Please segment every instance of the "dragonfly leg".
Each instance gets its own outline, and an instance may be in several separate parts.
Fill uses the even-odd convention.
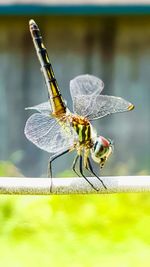
[[[75,173],[80,177],[80,176],[76,170],[76,165],[79,158],[79,155],[77,155],[74,160],[73,163],[72,168]]]
[[[99,179],[101,178],[97,175],[96,174],[93,170],[91,163],[89,158],[87,158],[87,167],[86,167],[96,178],[97,176],[97,178],[101,183],[106,190],[107,188],[102,179]]]
[[[48,167],[48,177],[52,177],[52,166],[51,166],[53,161],[59,157],[71,151],[69,150],[71,149],[68,149],[59,154],[56,154],[50,157]]]
[[[83,168],[82,164],[83,166],[82,162],[83,160],[82,159],[82,155],[78,156],[80,157],[80,162],[79,160],[80,164],[79,166],[80,168],[80,172],[83,177],[91,186],[94,190],[98,191],[100,190],[96,188],[87,178],[83,173]]]
[[[71,151],[69,150],[71,149],[68,149],[59,154],[52,155],[49,160],[48,165],[48,177],[51,178],[51,185],[50,192],[52,192],[52,162],[59,157]]]

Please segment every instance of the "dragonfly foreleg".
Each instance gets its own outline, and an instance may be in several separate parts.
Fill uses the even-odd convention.
[[[78,156],[80,157],[79,160],[79,162],[80,172],[82,176],[91,186],[94,190],[98,191],[100,190],[96,188],[87,178],[83,173],[83,162],[82,155]]]
[[[92,166],[89,158],[87,158],[87,165],[86,166],[87,170],[89,170],[101,183],[106,190],[107,188],[102,179],[100,179],[100,177],[93,171],[93,167]]]
[[[74,160],[73,163],[72,168],[75,173],[80,177],[80,176],[76,170],[77,160],[78,162],[79,156],[80,155],[77,155]]]
[[[63,152],[58,154],[58,153],[51,156],[49,160],[48,167],[48,177],[51,177],[52,179],[52,162],[59,157],[71,151],[69,150],[71,149],[68,149],[64,151]]]

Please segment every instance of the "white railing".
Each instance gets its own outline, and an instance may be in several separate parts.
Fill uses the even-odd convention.
[[[101,177],[103,181],[107,188],[106,190],[97,179],[98,178],[92,177],[88,178],[95,187],[99,189],[99,191],[94,190],[85,180],[84,178],[51,178],[53,179],[47,178],[28,178],[20,177],[16,178],[12,177],[0,177],[0,194],[7,194],[30,195],[43,195],[66,194],[89,194],[120,193],[149,192],[150,190],[150,176],[114,176],[112,177]]]

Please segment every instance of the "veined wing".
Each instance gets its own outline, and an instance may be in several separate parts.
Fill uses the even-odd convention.
[[[44,102],[40,104],[30,107],[24,108],[27,110],[36,110],[41,113],[43,113],[49,115],[50,115],[52,111],[51,107],[50,102],[46,101],[48,102]]]
[[[87,117],[90,120],[92,120],[100,118],[112,113],[123,112],[128,111],[133,109],[134,107],[131,103],[123,99],[123,98],[111,96],[101,95],[100,94],[104,87],[104,83],[98,78],[94,76],[90,75],[81,75],[70,81],[70,90],[73,102],[73,109],[75,113],[81,116]]]
[[[81,75],[76,77],[72,80],[70,82],[70,91],[72,99],[74,102],[74,97],[78,96],[87,95],[93,96],[96,95],[100,95],[100,94],[104,87],[104,85],[103,81],[96,77],[95,76],[86,74],[87,75]]]
[[[78,96],[74,97],[73,106],[74,106],[74,110],[77,114],[85,117],[89,119],[90,120],[98,119],[110,114],[115,113],[129,111],[133,109],[134,107],[131,103],[122,98],[113,96],[102,95],[94,96],[85,95],[83,96]]]
[[[73,110],[76,114],[84,116],[88,113],[88,109],[90,109],[91,101],[96,95],[100,95],[100,94],[104,87],[104,83],[98,78],[92,75],[91,75],[85,74],[87,75],[81,75],[76,77],[72,80],[70,82],[70,91],[73,103]]]
[[[27,120],[24,131],[27,138],[38,147],[50,153],[56,153],[63,150],[71,148],[74,144],[76,136],[76,134],[74,131],[74,129],[69,126],[69,122],[65,123],[64,127],[60,126],[59,121],[58,121],[51,117],[43,113],[35,113]]]

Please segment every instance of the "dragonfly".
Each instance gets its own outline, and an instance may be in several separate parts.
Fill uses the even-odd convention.
[[[113,113],[123,112],[133,110],[134,105],[120,97],[101,95],[104,85],[102,80],[92,75],[86,74],[77,76],[70,81],[70,91],[73,103],[73,113],[69,110],[65,101],[62,96],[46,49],[38,26],[34,20],[29,20],[29,26],[31,35],[44,77],[48,93],[48,101],[25,109],[35,110],[37,112],[30,116],[26,123],[24,132],[27,138],[34,144],[41,149],[51,154],[48,166],[48,176],[52,178],[52,162],[56,159],[65,154],[75,150],[77,152],[73,163],[72,168],[77,175],[84,177],[86,181],[90,184],[94,190],[98,191],[99,189],[89,180],[85,174],[85,170],[89,171],[90,174],[95,176],[100,182],[100,186],[107,188],[100,176],[94,172],[91,160],[97,163],[100,168],[102,168],[112,153],[114,148],[113,142],[109,139],[97,134],[96,130],[92,125],[91,121],[99,119]]]

